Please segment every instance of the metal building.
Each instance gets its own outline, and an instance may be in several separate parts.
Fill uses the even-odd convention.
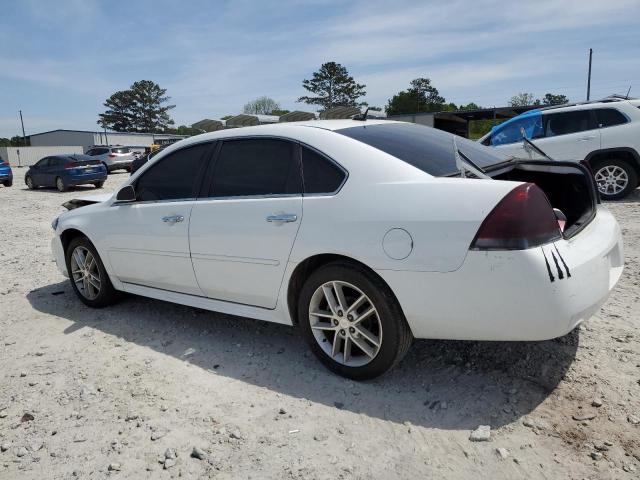
[[[59,130],[55,130],[29,135],[31,146],[82,146],[84,151],[95,145],[118,145],[134,147],[148,147],[155,143],[163,143],[180,140],[187,137],[183,135],[143,133],[131,133],[90,131],[57,129]]]

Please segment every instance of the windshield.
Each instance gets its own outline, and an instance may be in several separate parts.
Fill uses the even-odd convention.
[[[447,132],[430,127],[408,123],[389,123],[383,124],[365,125],[336,130],[336,132],[367,144],[406,162],[415,167],[434,176],[446,176],[458,172],[453,146],[454,135]],[[482,168],[509,160],[509,156],[462,137],[455,136],[458,149],[475,164]]]

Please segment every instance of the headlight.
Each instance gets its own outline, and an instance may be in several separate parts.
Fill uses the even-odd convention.
[[[57,230],[58,222],[59,222],[59,218],[57,217],[52,221],[51,226],[54,231]]]

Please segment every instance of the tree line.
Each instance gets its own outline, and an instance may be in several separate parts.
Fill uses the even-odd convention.
[[[189,135],[200,133],[197,129],[182,125],[176,128],[168,112],[176,106],[169,103],[170,97],[166,95],[166,90],[151,80],[143,80],[134,83],[129,89],[115,92],[104,103],[105,111],[99,115],[98,124],[104,128],[120,132],[176,133]],[[338,106],[351,107],[367,106],[373,109],[382,110],[361,100],[366,94],[366,85],[358,83],[341,64],[334,62],[326,62],[301,84],[309,93],[298,98],[297,102],[313,105],[324,111]],[[480,109],[479,105],[473,102],[458,105],[445,99],[427,77],[420,77],[409,82],[408,88],[392,96],[384,108],[388,115],[427,112],[433,112]],[[546,106],[567,103],[569,99],[565,95],[548,93],[541,99],[534,98],[533,94],[524,92],[513,96],[509,101],[509,106]],[[290,111],[282,108],[278,102],[267,96],[263,96],[244,104],[243,112],[247,114],[284,115]],[[222,118],[228,119],[231,115]]]

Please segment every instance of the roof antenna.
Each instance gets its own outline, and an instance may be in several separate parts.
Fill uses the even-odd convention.
[[[630,92],[631,88],[631,85],[630,85],[626,95],[626,98],[628,101]]]
[[[364,113],[358,114],[352,117],[353,120],[364,121],[366,121],[370,107],[367,107]]]

